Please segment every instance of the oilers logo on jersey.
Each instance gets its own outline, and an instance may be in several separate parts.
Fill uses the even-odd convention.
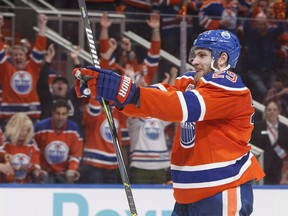
[[[26,154],[20,153],[13,155],[10,162],[12,166],[14,169],[15,175],[15,179],[20,180],[25,179],[29,168],[30,162],[30,156],[29,158]]]
[[[103,139],[107,142],[112,144],[113,143],[112,140],[112,136],[111,134],[109,125],[107,120],[106,120],[104,121],[103,121],[100,127],[100,132]],[[116,129],[116,133],[118,133],[119,127],[119,122],[118,120],[114,118],[115,127]]]
[[[69,148],[65,142],[59,141],[56,140],[48,144],[45,149],[45,157],[48,163],[51,164],[57,164],[65,162],[67,160],[69,153]]]
[[[150,119],[146,119],[144,124],[142,128],[143,132],[143,133],[147,138],[151,140],[155,140],[155,141],[160,139],[161,125],[160,127],[159,122],[154,121],[156,120]]]
[[[194,146],[195,142],[195,122],[182,122],[184,123],[180,123],[180,143],[183,148],[191,148]],[[195,87],[195,85],[190,83],[191,84],[188,84],[185,90],[186,91],[190,91],[194,89]]]
[[[17,94],[24,95],[30,93],[32,89],[32,78],[31,74],[30,74],[25,71],[17,71],[11,78],[11,87],[15,93],[16,92]]]
[[[195,141],[195,122],[184,122],[180,124],[180,142],[182,147],[185,148],[190,148],[194,147]]]

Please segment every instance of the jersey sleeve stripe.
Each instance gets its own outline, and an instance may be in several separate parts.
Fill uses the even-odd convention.
[[[44,57],[45,51],[39,51],[35,49],[34,48],[30,56],[33,61],[37,63],[41,63]]]
[[[205,115],[206,111],[206,106],[203,98],[199,93],[197,90],[192,90],[192,93],[193,91],[196,96],[197,96],[198,100],[199,103],[201,108],[200,111],[200,115],[198,121],[202,121]]]
[[[175,92],[177,93],[180,103],[182,110],[183,116],[181,122],[186,122],[188,118],[188,113],[187,106],[183,93],[179,91]]]
[[[5,54],[5,50],[3,48],[0,53],[0,64],[2,64],[7,58]]]
[[[186,120],[188,122],[193,122],[198,121],[204,117],[206,111],[206,107],[204,101],[202,97],[199,93],[198,91],[193,90],[191,91],[185,91],[183,95],[184,95],[184,100],[186,107],[187,112],[186,115],[187,115]]]
[[[152,85],[152,87],[154,87],[166,92],[167,92],[167,91],[166,87],[159,83],[157,84]]]
[[[78,163],[80,162],[80,158],[75,157],[71,156],[69,157],[69,161],[74,161]]]
[[[122,140],[124,141],[125,140],[130,140],[128,129],[124,128],[126,129],[121,129]]]
[[[88,104],[88,111],[89,115],[94,116],[96,116],[100,115],[101,107],[102,106],[93,106],[95,105]]]
[[[154,62],[150,60],[150,61],[146,59],[145,58],[144,62],[147,66],[151,67],[155,67],[159,65],[159,61],[158,63],[159,60],[158,60]]]

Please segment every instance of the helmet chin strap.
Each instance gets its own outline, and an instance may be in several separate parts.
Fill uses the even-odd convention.
[[[219,72],[220,70],[214,67],[215,60],[213,56],[211,63],[210,67],[211,65],[211,67],[214,71],[215,72]],[[227,70],[231,67],[229,63],[226,67],[221,70],[222,71],[223,71]]]

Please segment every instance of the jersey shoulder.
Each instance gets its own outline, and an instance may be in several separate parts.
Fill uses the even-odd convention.
[[[232,90],[244,90],[248,88],[243,84],[241,77],[237,74],[231,71],[229,71],[225,70],[227,71],[215,72],[214,72],[207,74],[203,77],[201,79],[204,83],[213,85],[218,87],[221,88]]]
[[[194,83],[195,83],[194,79],[196,72],[194,71],[188,71],[183,74],[177,77],[175,81],[174,85],[179,88],[179,90],[185,91],[187,88],[187,86],[191,86],[192,85],[193,87],[190,87],[193,89],[194,88]]]
[[[34,124],[35,132],[43,130],[47,130],[51,129],[51,125],[52,127],[51,122],[52,124],[51,119],[51,117],[44,119],[39,121]]]
[[[78,127],[77,123],[72,120],[68,119],[67,120],[67,129],[70,130],[74,130],[78,131]]]

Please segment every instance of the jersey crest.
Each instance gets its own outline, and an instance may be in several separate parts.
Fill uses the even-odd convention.
[[[160,139],[161,127],[159,124],[159,122],[154,121],[156,120],[150,119],[146,119],[144,124],[142,128],[143,132],[143,133],[145,136],[147,138],[151,140],[155,140],[155,141]]]
[[[11,78],[11,86],[14,92],[18,93],[16,94],[24,95],[30,93],[32,89],[32,78],[31,74],[25,71],[17,71],[16,74],[15,72]]]
[[[26,154],[20,153],[13,155],[10,162],[12,166],[14,169],[15,175],[15,179],[20,180],[25,179],[28,172],[30,161],[30,156],[29,158]],[[24,169],[22,168],[25,167]]]
[[[107,119],[103,121],[100,127],[100,132],[103,139],[107,142],[112,144],[113,143],[109,125]],[[119,121],[114,118],[115,127],[116,129],[116,133],[118,133],[119,127]]]
[[[194,146],[195,142],[195,122],[184,122],[180,124],[180,142],[182,147],[185,148],[192,148]]]
[[[69,154],[69,148],[66,143],[58,140],[54,141],[53,141],[46,146],[45,151],[45,157],[48,163],[51,164],[57,164],[61,163],[66,162]]]

